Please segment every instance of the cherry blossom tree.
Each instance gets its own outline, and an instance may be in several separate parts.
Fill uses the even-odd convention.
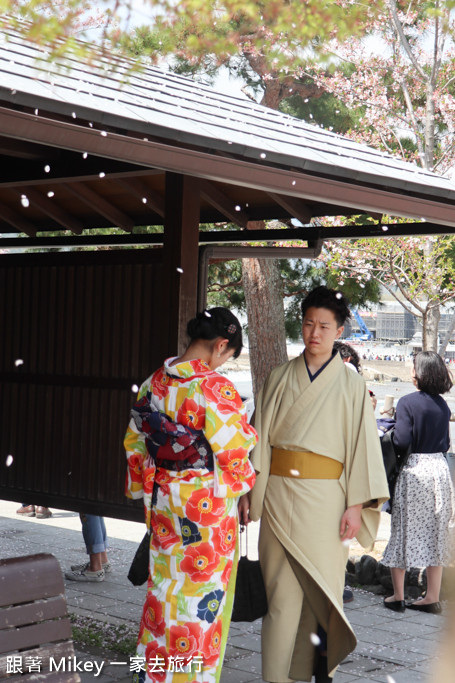
[[[359,287],[363,288],[372,280],[383,286],[401,305],[407,311],[416,317],[422,325],[423,335],[422,341],[424,349],[437,348],[438,326],[440,315],[440,306],[455,298],[455,261],[448,257],[453,246],[453,240],[448,237],[428,237],[386,238],[380,239],[363,239],[347,241],[330,241],[326,246],[324,257],[332,272],[338,279],[339,285],[343,287],[345,279],[354,277]],[[431,238],[431,250],[426,249],[426,241]]]
[[[348,0],[268,0],[261,2],[254,0],[178,0],[145,0],[139,9],[144,21],[161,35],[161,49],[159,53],[151,51],[149,56],[154,60],[159,60],[163,54],[176,54],[176,39],[183,24],[187,27],[185,35],[179,38],[179,49],[186,55],[191,55],[196,59],[208,54],[216,54],[220,61],[238,53],[238,44],[248,41],[251,50],[264,51],[269,64],[286,66],[301,61],[302,49],[314,40],[313,51],[330,36],[336,35],[341,39],[362,29],[363,5]],[[93,4],[86,0],[60,0],[58,13],[53,0],[2,0],[1,7],[0,26],[13,26],[36,43],[53,43],[58,51],[67,47],[76,48],[72,37],[80,27],[82,17],[93,10]],[[131,33],[135,4],[133,0],[103,0],[99,5],[104,16],[104,37],[109,51]]]
[[[441,174],[453,174],[455,169],[455,66],[454,21],[451,2],[412,0],[386,0],[380,12],[370,18],[366,35],[342,43],[334,40],[326,50],[332,60],[331,69],[316,65],[310,69],[317,85],[336,96],[344,105],[361,112],[355,126],[348,132],[349,136]],[[327,264],[357,274],[360,282],[366,273],[367,263],[357,268],[351,254],[358,253],[372,259],[370,273],[392,292],[404,307],[414,313],[422,322],[424,348],[436,350],[441,306],[455,295],[455,283],[450,276],[453,262],[444,258],[450,239],[430,236],[425,238],[405,240],[390,239],[329,246]]]

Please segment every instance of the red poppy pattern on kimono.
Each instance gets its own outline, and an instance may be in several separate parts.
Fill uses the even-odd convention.
[[[126,493],[131,498],[143,498],[146,522],[151,531],[150,558],[151,573],[139,633],[137,655],[146,659],[145,669],[134,674],[133,680],[139,683],[218,683],[230,621],[237,560],[237,498],[252,488],[256,476],[247,455],[257,440],[256,431],[248,424],[242,401],[235,387],[224,377],[213,371],[202,361],[196,360],[170,366],[171,358],[143,384],[138,395],[138,413],[133,412],[125,439],[128,463]],[[179,424],[190,430],[200,430],[211,452],[201,459],[205,448],[179,432]],[[143,420],[147,406],[175,423],[157,427],[154,435],[156,419]],[[152,435],[157,445],[151,452],[148,440]],[[175,468],[169,464],[175,456]]]

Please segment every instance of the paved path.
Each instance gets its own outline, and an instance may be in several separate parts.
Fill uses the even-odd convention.
[[[373,681],[383,683],[437,683],[431,678],[432,662],[436,652],[446,618],[408,611],[401,615],[390,612],[382,606],[382,598],[355,589],[355,600],[345,608],[358,637],[358,648],[341,665],[334,679],[335,683],[364,683]],[[95,619],[100,622],[100,632],[108,629],[110,624],[126,624],[134,629],[138,626],[146,587],[135,588],[127,581],[126,574],[137,545],[144,533],[144,525],[106,518],[106,524],[111,545],[110,556],[114,571],[102,583],[79,583],[65,580],[68,606],[70,612]],[[19,518],[15,513],[19,503],[0,501],[0,557],[10,557],[45,552],[54,553],[64,570],[86,558],[78,514],[55,510],[52,519]],[[249,624],[231,624],[221,683],[261,683],[260,622]],[[129,683],[131,675],[129,662],[122,664],[121,655],[101,656],[97,653],[77,652],[78,659],[104,663],[102,672],[96,679],[92,673],[83,673],[82,683]],[[250,545],[254,545],[257,528],[250,528]]]

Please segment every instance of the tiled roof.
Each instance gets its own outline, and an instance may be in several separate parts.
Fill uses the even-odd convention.
[[[0,37],[0,100],[74,117],[87,119],[97,124],[121,128],[215,152],[228,153],[251,161],[288,168],[300,169],[312,174],[417,193],[421,195],[455,200],[455,185],[452,181],[329,131],[282,113],[262,106],[252,101],[221,92],[185,77],[146,65],[141,72],[130,72],[131,63],[125,60],[110,61],[102,56],[96,66],[90,66],[75,58],[65,61],[51,62],[44,50],[25,41],[17,34],[11,32]]]

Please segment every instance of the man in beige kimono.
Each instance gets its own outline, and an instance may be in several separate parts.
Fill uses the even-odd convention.
[[[259,434],[259,442],[253,452],[252,461],[258,474],[255,486],[250,495],[250,520],[261,519],[259,555],[267,591],[269,607],[263,622],[262,637],[263,679],[270,682],[311,681],[314,672],[318,683],[330,680],[338,664],[355,648],[356,638],[343,611],[342,597],[349,542],[355,537],[367,548],[374,542],[379,522],[381,505],[388,497],[388,489],[372,405],[363,378],[346,367],[338,353],[332,354],[333,343],[341,334],[350,310],[341,294],[321,286],[308,295],[302,304],[304,354],[272,370],[257,399],[255,426]]]

